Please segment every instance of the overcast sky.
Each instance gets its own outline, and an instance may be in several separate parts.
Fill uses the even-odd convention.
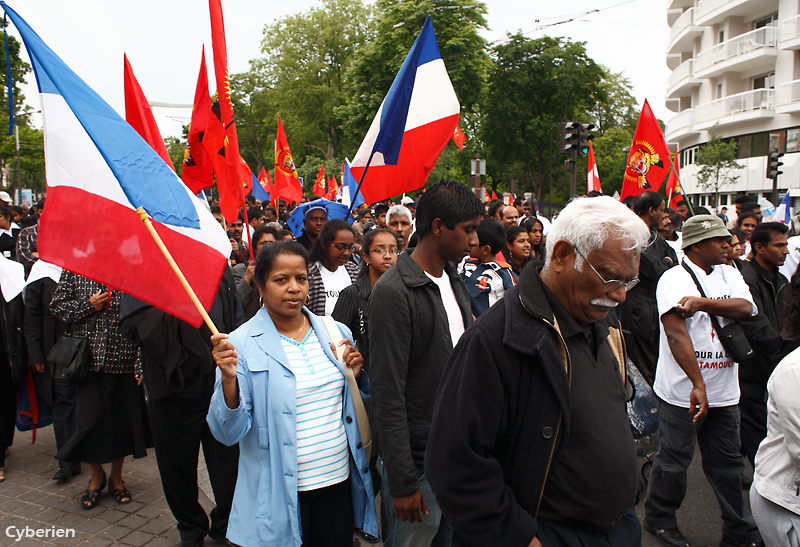
[[[189,104],[193,101],[202,45],[206,45],[210,84],[214,88],[208,5],[204,0],[137,0],[131,3],[108,0],[83,0],[72,2],[61,0],[9,0],[7,1],[60,57],[124,117],[123,54],[127,54],[137,78],[150,102]],[[538,0],[487,0],[489,29],[483,35],[490,41],[503,40],[507,32],[523,31],[527,37],[564,36],[587,42],[588,53],[597,62],[623,73],[632,82],[635,97],[641,103],[647,98],[657,116],[667,121],[672,114],[664,105],[666,80],[669,74],[664,57],[669,31],[666,21],[666,0],[577,0],[567,3]],[[321,4],[314,0],[275,1],[253,0],[223,0],[230,74],[249,70],[249,60],[260,56],[260,44],[264,25],[289,14],[305,11]],[[153,108],[163,135],[180,135],[182,125],[188,122],[190,109]],[[24,89],[28,103],[36,110],[40,109],[33,75]],[[575,21],[552,26],[541,27],[570,19]],[[32,121],[39,127],[41,122],[37,114]],[[12,25],[10,32],[19,36]]]

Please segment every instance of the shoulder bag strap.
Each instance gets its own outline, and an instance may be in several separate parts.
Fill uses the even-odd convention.
[[[683,267],[689,274],[695,283],[700,293],[703,298],[707,298],[707,297],[699,281],[694,273],[689,266],[685,263],[685,259],[680,263]],[[711,322],[713,326],[717,333],[721,332],[721,328],[717,318],[715,315],[709,313],[708,315]]]
[[[368,460],[371,454],[371,448],[372,440],[370,427],[363,401],[354,375],[352,369],[345,364],[344,367],[345,376],[352,396],[357,422],[362,444]],[[329,316],[321,316],[323,321],[334,345],[336,358],[341,361],[342,356],[344,349],[338,345],[343,338],[333,318]]]

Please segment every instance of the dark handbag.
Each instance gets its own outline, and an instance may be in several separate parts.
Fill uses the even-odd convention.
[[[68,334],[61,337],[47,354],[46,361],[54,366],[54,379],[57,380],[78,383],[82,382],[86,379],[91,359],[91,350],[89,340]],[[96,314],[88,332],[92,331],[96,322]]]
[[[714,329],[728,355],[735,362],[740,363],[750,358],[753,354],[753,350],[740,324],[735,321],[721,328],[716,315],[708,314]],[[690,275],[697,286],[700,293],[703,298],[707,298],[698,280],[695,275],[687,265],[682,260],[682,265]]]

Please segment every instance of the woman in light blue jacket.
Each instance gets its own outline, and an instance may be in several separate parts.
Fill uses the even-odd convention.
[[[239,472],[226,538],[240,546],[351,547],[354,527],[378,536],[376,511],[367,458],[361,444],[352,396],[346,384],[343,365],[351,367],[363,392],[369,391],[366,375],[359,375],[363,358],[345,339],[344,365],[335,358],[330,337],[321,319],[303,307],[308,293],[307,253],[295,242],[276,242],[261,248],[256,259],[255,279],[264,305],[254,317],[230,335],[214,335],[214,357],[219,369],[207,420],[214,436],[225,445],[240,444]],[[347,327],[337,324],[344,339],[352,336]]]

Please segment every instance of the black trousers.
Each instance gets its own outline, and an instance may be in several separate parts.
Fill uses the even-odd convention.
[[[149,401],[157,463],[166,500],[174,517],[182,540],[194,541],[204,538],[210,532],[216,537],[225,537],[238,471],[239,445],[228,447],[217,441],[212,435],[206,422],[213,386],[199,397],[189,398],[166,397]],[[211,513],[211,524],[198,499],[197,469],[201,442],[214,496],[216,507]]]
[[[302,532],[302,547],[353,547],[354,514],[352,503],[351,481],[349,477],[344,481],[330,486],[314,490],[298,492],[298,498]]]
[[[641,547],[642,531],[633,506],[625,511],[612,530],[606,532],[590,527],[581,527],[558,523],[542,518],[537,518],[538,529],[537,536],[543,546],[554,545],[565,547]]]
[[[741,474],[744,468],[744,460],[740,452],[740,420],[738,406],[709,408],[706,418],[698,425],[694,425],[687,408],[677,407],[659,399],[659,448],[654,460],[645,505],[645,520],[655,528],[671,528],[677,526],[676,512],[685,497],[687,486],[687,470],[692,460],[696,442],[700,449],[703,471],[717,498],[723,521],[723,538],[733,542],[751,543],[762,540],[751,513],[745,504],[741,481]]]
[[[13,381],[10,365],[4,353],[0,355],[0,468],[4,467],[5,461],[5,450],[12,445],[15,431],[16,407],[16,386]]]
[[[739,407],[741,418],[741,436],[742,452],[749,460],[752,466],[755,467],[755,456],[759,446],[767,434],[767,405],[766,398],[767,392],[766,387],[759,382],[743,379],[739,379],[741,393]]]
[[[76,397],[76,393],[75,386],[70,382],[53,380],[53,402],[52,406],[54,431],[57,449],[60,450],[71,437],[74,431],[74,421]],[[79,462],[59,460],[59,467],[64,468],[71,467]]]

